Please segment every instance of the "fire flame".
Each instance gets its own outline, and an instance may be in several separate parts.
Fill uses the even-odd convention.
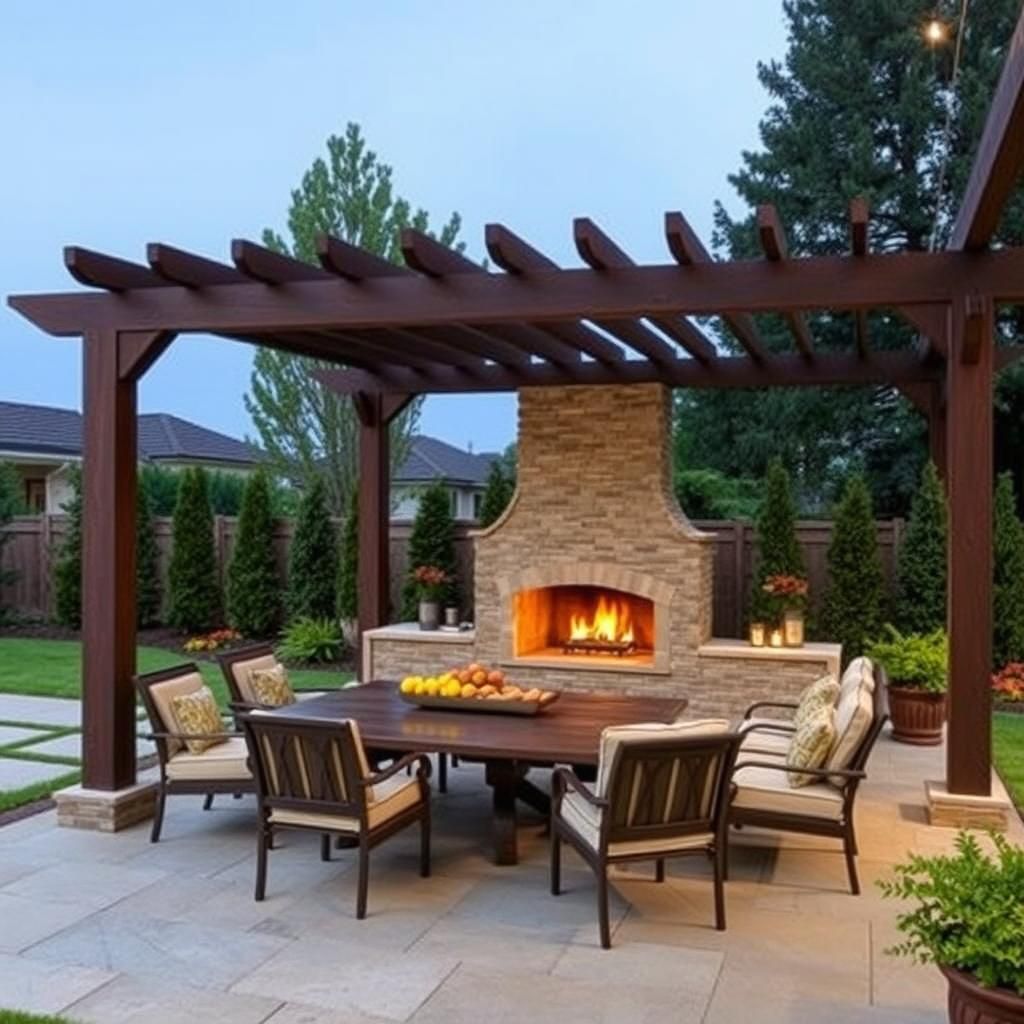
[[[588,619],[582,615],[572,614],[570,640],[595,640],[619,643],[633,643],[634,636],[629,607],[625,601],[611,599],[602,594],[592,617]]]

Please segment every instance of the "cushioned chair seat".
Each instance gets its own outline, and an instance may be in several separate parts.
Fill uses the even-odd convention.
[[[318,697],[323,696],[323,691],[295,691],[296,702],[301,702]]]
[[[579,792],[569,791],[564,796],[561,807],[562,819],[593,849],[597,851],[603,810],[592,805]],[[608,849],[609,857],[649,854],[653,855],[664,854],[708,846],[714,841],[713,833],[703,833],[698,835],[651,840],[634,840],[610,843]]]
[[[417,778],[407,778],[403,775],[392,777],[373,787],[374,798],[367,804],[368,822],[371,829],[384,823],[400,813],[417,805],[420,800],[419,784]],[[282,808],[272,808],[268,819],[274,824],[299,826],[358,832],[360,827],[358,819],[344,816],[300,811]]]
[[[240,780],[251,781],[252,777],[248,765],[248,752],[244,737],[231,737],[226,740],[198,754],[191,753],[184,749],[178,751],[166,762],[166,777],[173,781],[221,781]]]
[[[791,733],[771,730],[757,730],[744,736],[740,749],[742,754],[766,754],[785,757],[790,743]]]
[[[843,798],[839,790],[828,782],[813,783],[809,785],[795,788],[789,786],[785,772],[767,768],[748,766],[739,769],[734,773],[732,781],[736,788],[732,803],[732,807],[782,814],[796,814],[836,821],[842,818]]]
[[[779,717],[771,717],[753,716],[740,722],[738,728],[741,733],[746,731],[753,725],[792,726],[792,715],[784,713]]]

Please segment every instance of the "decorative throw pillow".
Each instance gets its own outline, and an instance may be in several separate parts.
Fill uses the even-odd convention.
[[[199,754],[210,748],[226,741],[227,737],[216,701],[209,687],[204,686],[197,691],[172,698],[172,711],[178,727],[178,731],[184,734],[197,734],[210,735],[210,739],[186,739],[185,743],[190,753]]]
[[[840,690],[840,686],[833,676],[829,675],[820,678],[804,689],[798,699],[798,706],[794,712],[792,725],[798,729],[809,718],[814,716],[823,709],[834,708]]]
[[[267,707],[279,707],[296,703],[296,698],[283,665],[278,664],[272,668],[252,670],[250,674],[250,682],[255,702]]]
[[[830,708],[823,708],[816,714],[808,717],[797,729],[791,738],[787,754],[787,766],[799,768],[820,768],[824,763],[836,739],[835,712]],[[817,777],[802,772],[790,770],[786,773],[790,787],[801,787],[818,781]]]

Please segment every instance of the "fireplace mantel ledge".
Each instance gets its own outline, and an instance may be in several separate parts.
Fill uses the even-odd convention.
[[[838,678],[840,673],[842,645],[834,643],[808,642],[800,647],[754,647],[749,642],[732,638],[714,638],[698,647],[698,656],[709,658],[727,658],[776,661],[806,661],[825,662],[828,671]]]
[[[472,629],[459,631],[435,630],[421,630],[417,622],[402,622],[364,631],[363,638],[403,641],[418,641],[463,644],[473,644],[476,640],[476,630]]]

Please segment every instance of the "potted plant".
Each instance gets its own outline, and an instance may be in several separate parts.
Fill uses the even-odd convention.
[[[777,574],[768,577],[762,585],[763,591],[768,595],[775,614],[776,622],[781,629],[785,646],[798,647],[804,644],[804,616],[807,604],[809,586],[806,578],[790,574]]]
[[[937,630],[926,634],[902,633],[889,624],[884,637],[868,645],[866,654],[885,668],[889,681],[888,691],[893,738],[902,742],[917,745],[937,745],[941,742],[946,713],[948,646],[945,631]]]
[[[424,565],[416,568],[411,575],[416,586],[419,600],[418,609],[418,621],[421,630],[436,630],[440,627],[441,613],[441,602],[450,579],[449,575],[441,568],[431,565]]]
[[[956,854],[930,857],[912,856],[907,863],[896,866],[896,879],[879,883],[885,896],[911,902],[911,908],[897,917],[897,925],[907,939],[887,952],[910,957],[920,963],[936,963],[949,984],[949,1020],[955,1024],[1024,1024],[1024,849],[1012,845],[1001,835],[993,834],[994,856],[985,855],[976,837],[963,831],[956,839]]]
[[[992,676],[992,684],[993,696],[996,709],[1024,714],[1024,662],[1011,662],[1006,665],[998,672]]]

